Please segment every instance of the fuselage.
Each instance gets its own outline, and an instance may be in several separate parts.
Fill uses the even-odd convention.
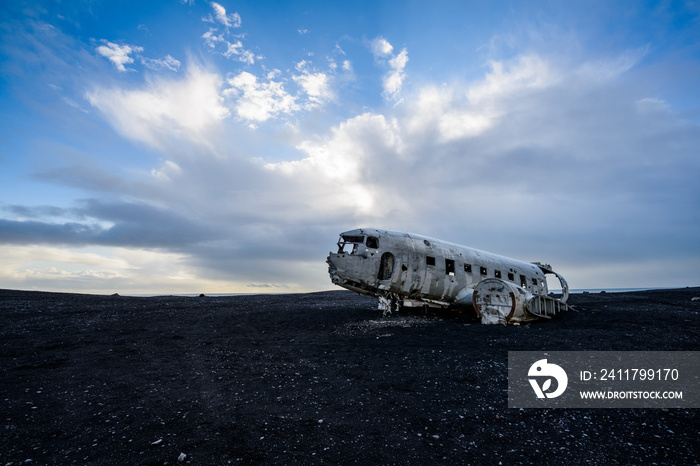
[[[488,278],[497,278],[511,283],[535,296],[545,296],[548,292],[544,270],[550,271],[548,266],[535,263],[529,263],[468,247],[418,235],[377,229],[363,228],[341,233],[337,251],[329,254],[327,261],[332,282],[344,288],[397,303],[404,306],[433,305],[445,307],[472,307],[472,293],[477,284]]]

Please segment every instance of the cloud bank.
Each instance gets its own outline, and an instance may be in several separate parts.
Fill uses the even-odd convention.
[[[266,66],[264,56],[249,52],[250,37],[241,33],[242,17],[211,1],[196,37],[206,52],[236,65],[225,69],[204,59],[145,58],[145,47],[105,41],[90,49],[98,61],[109,61],[118,80],[91,81],[77,98],[131,149],[143,158],[133,169],[115,170],[74,155],[35,171],[33,180],[83,193],[70,207],[0,204],[0,252],[10,259],[0,268],[0,277],[12,286],[57,283],[94,290],[96,281],[124,290],[159,289],[174,292],[245,292],[267,290],[304,291],[330,288],[323,260],[341,232],[361,225],[416,232],[523,259],[550,262],[575,288],[609,286],[676,286],[697,275],[700,264],[697,172],[700,126],[662,97],[650,92],[639,70],[650,51],[647,46],[626,48],[604,58],[531,50],[485,58],[474,74],[446,79],[413,78],[414,51],[407,46],[396,48],[383,36],[338,44],[324,57],[306,53],[282,67]],[[377,93],[374,105],[357,102],[361,82]]]

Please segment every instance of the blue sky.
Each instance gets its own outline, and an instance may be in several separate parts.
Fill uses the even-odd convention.
[[[0,19],[0,287],[103,293],[185,293],[290,292],[332,289],[324,261],[339,232],[362,226],[414,232],[518,258],[551,263],[574,288],[700,286],[700,1],[561,2],[378,1],[328,2],[194,2],[2,2]]]

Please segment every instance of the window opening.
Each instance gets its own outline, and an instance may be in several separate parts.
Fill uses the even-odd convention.
[[[376,237],[368,236],[366,242],[366,246],[369,248],[377,249],[379,247],[378,244],[378,240]]]
[[[448,275],[454,276],[455,274],[455,261],[450,259],[445,259],[445,263],[446,273]]]
[[[355,243],[340,242],[342,243],[338,243],[339,247],[338,253],[353,254],[355,251],[358,245]]]
[[[520,275],[520,283],[522,288],[525,288],[527,285],[526,277],[524,275]]]
[[[472,271],[472,269],[471,264],[464,264],[464,271],[467,273],[471,273]]]
[[[508,280],[510,281],[514,281],[514,274],[512,273],[508,273]]]
[[[494,273],[496,278],[501,278],[501,271],[497,270],[495,270]]]
[[[483,275],[487,275],[487,268],[485,267],[480,267],[480,274]]]
[[[430,256],[426,256],[426,265],[431,266],[435,266],[435,258]]]

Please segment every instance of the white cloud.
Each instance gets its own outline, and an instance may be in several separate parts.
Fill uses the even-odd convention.
[[[60,248],[41,246],[36,247],[32,246],[15,246],[11,248],[7,246],[4,255],[5,262],[15,266],[29,262],[33,264],[40,263],[46,263],[51,264],[60,263],[78,265],[85,267],[96,267],[123,271],[134,270],[136,267],[131,266],[125,259],[112,256],[106,256],[102,254],[103,248],[95,248],[95,251],[90,252],[80,251],[73,251]]]
[[[311,61],[302,60],[295,65],[295,69],[302,74],[292,76],[292,79],[299,85],[306,95],[308,100],[304,108],[310,109],[322,104],[333,99],[334,94],[330,86],[330,77],[327,73],[317,72],[313,69]],[[331,60],[329,63],[329,68],[332,73],[335,69],[335,63]]]
[[[135,62],[133,58],[129,56],[132,53],[138,53],[144,50],[142,47],[126,45],[121,45],[104,40],[102,45],[96,48],[97,52],[101,55],[107,58],[114,64],[118,71],[124,72],[128,71],[125,65]]]
[[[86,97],[92,105],[99,109],[115,127],[119,131],[130,139],[141,141],[162,149],[173,139],[185,139],[198,143],[208,145],[208,132],[230,114],[219,94],[223,82],[219,76],[191,64],[185,77],[178,80],[158,79],[149,82],[143,90],[130,90],[97,88],[87,93]]]
[[[387,98],[397,101],[400,95],[405,77],[405,68],[408,61],[408,53],[406,48],[396,55],[392,54],[394,48],[387,40],[382,37],[378,37],[370,42],[370,48],[376,61],[384,66],[387,66],[390,70],[382,77],[383,95]]]
[[[167,55],[163,58],[159,59],[151,59],[143,57],[141,61],[146,67],[152,70],[158,71],[168,69],[174,71],[178,71],[181,65],[181,62],[169,55]]]
[[[377,37],[370,42],[370,47],[373,54],[376,58],[383,58],[388,56],[393,52],[393,47],[385,38],[381,37]]]
[[[159,293],[224,293],[232,291],[232,282],[213,278],[200,278],[197,269],[187,264],[187,255],[174,253],[128,248],[95,247],[87,248],[61,248],[41,246],[0,246],[3,260],[0,264],[0,278],[4,284],[15,289],[37,289],[54,291],[85,292],[96,294],[111,294],[117,292],[123,295],[152,293],[155,289]],[[234,285],[238,289],[246,289],[246,282]]]
[[[395,99],[401,91],[405,75],[404,69],[408,61],[407,49],[403,49],[400,53],[389,60],[389,65],[391,69],[391,72],[383,78],[383,85],[385,94]]]
[[[172,181],[172,177],[178,176],[182,174],[182,168],[176,163],[167,159],[162,165],[160,169],[152,169],[151,174],[154,178],[160,181],[164,181],[168,182]]]
[[[548,63],[537,55],[525,55],[509,62],[495,61],[490,62],[491,71],[481,83],[471,86],[467,94],[470,101],[476,104],[484,103],[494,99],[500,99],[512,94],[517,94],[529,89],[542,89],[555,84],[561,79],[559,73],[554,71]]]
[[[671,109],[670,105],[666,102],[662,100],[654,98],[642,98],[644,99],[639,99],[636,103],[638,111],[642,114],[649,115],[656,114],[660,112],[665,113],[670,113]]]
[[[295,69],[300,72],[304,72],[308,70],[309,69],[310,63],[309,62],[305,60],[301,60],[295,64]]]
[[[601,82],[610,81],[617,78],[632,68],[638,63],[647,55],[649,46],[627,50],[617,56],[605,59],[601,59],[591,62],[586,62],[578,68],[578,73],[583,76],[588,80]]]
[[[223,25],[227,28],[237,28],[241,26],[241,19],[240,15],[236,12],[227,15],[226,10],[223,6],[215,2],[209,3],[214,11],[214,17],[209,16],[205,21],[213,22],[217,22]]]
[[[443,115],[439,118],[438,125],[438,129],[443,141],[447,141],[476,136],[483,133],[491,127],[493,123],[493,117],[488,112],[484,112],[464,110],[454,110]]]
[[[605,242],[610,250],[624,251],[651,240],[641,231],[646,218],[662,215],[665,210],[659,196],[668,180],[691,176],[671,172],[669,167],[694,166],[689,142],[700,136],[689,133],[682,143],[676,139],[685,126],[674,120],[665,103],[656,99],[633,99],[610,82],[582,79],[576,68],[531,54],[503,62],[494,62],[483,78],[470,83],[458,82],[442,86],[427,86],[408,96],[398,119],[370,112],[347,120],[331,129],[325,138],[309,139],[297,146],[306,156],[295,161],[266,164],[266,169],[285,177],[297,203],[331,219],[336,212],[344,212],[344,225],[385,225],[457,240],[504,253],[489,235],[516,226],[533,254],[545,250],[560,257],[578,255],[569,246]],[[622,223],[626,232],[617,239],[611,230],[601,233],[590,221],[614,230]],[[542,223],[559,226],[545,233],[539,229]]]
[[[124,65],[134,63],[134,59],[131,55],[133,54],[138,56],[144,49],[143,47],[128,45],[121,45],[103,40],[103,45],[96,48],[97,52],[111,61],[120,72],[125,72],[130,70]],[[141,56],[140,61],[143,65],[152,70],[159,71],[167,69],[174,71],[178,70],[182,63],[170,55],[166,55],[165,57],[157,59],[153,59]]]
[[[192,70],[182,79],[152,81],[138,90],[97,89],[87,96],[123,134],[162,149],[164,161],[150,172],[149,183],[161,191],[157,200],[189,210],[191,222],[232,239],[226,249],[212,243],[198,244],[192,255],[169,258],[163,270],[143,266],[144,274],[154,271],[179,282],[220,273],[238,277],[258,274],[242,283],[293,281],[281,271],[304,267],[328,283],[315,251],[297,252],[306,239],[316,250],[323,234],[363,224],[424,233],[508,254],[511,240],[520,248],[521,259],[548,259],[537,254],[541,250],[580,264],[579,250],[588,252],[595,261],[607,254],[656,244],[644,231],[644,222],[653,217],[666,224],[662,200],[674,196],[690,213],[698,190],[675,181],[694,173],[697,162],[686,162],[698,139],[696,126],[682,126],[666,101],[625,87],[622,79],[635,63],[628,56],[574,65],[532,53],[490,63],[481,78],[404,90],[408,52],[397,51],[384,39],[377,42],[376,63],[383,66],[385,96],[404,99],[405,106],[350,116],[320,136],[309,135],[302,120],[295,128],[299,133],[268,131],[258,136],[275,142],[257,145],[253,163],[234,166],[230,160],[209,159],[192,166],[171,153],[164,142],[173,139],[211,142],[215,147],[250,146],[227,132],[228,139],[210,139],[210,130],[231,113],[247,122],[262,122],[289,115],[333,98],[334,71],[318,72],[306,58],[291,73],[265,69],[266,76],[237,71],[224,82],[218,74]],[[125,281],[135,269],[84,265],[78,268],[55,267],[74,274],[76,280],[98,272]],[[220,49],[231,43],[213,29],[204,40]],[[676,197],[663,184],[686,186]],[[22,270],[52,272],[46,265],[33,265]],[[597,243],[611,245],[596,256]],[[182,266],[178,261],[195,263],[203,269]],[[259,160],[275,151],[269,163]],[[290,255],[270,260],[279,251]],[[295,139],[296,153],[287,141]],[[565,273],[575,287],[574,275]],[[342,67],[353,69],[348,59]]]
[[[217,44],[221,42],[225,42],[225,41],[222,35],[216,35],[217,30],[215,28],[211,28],[201,36],[207,45],[211,48],[215,48]]]
[[[308,97],[309,103],[308,107],[319,105],[333,98],[333,94],[330,88],[329,79],[327,74],[318,72],[320,73],[304,73],[300,75],[293,76],[293,80],[299,85],[300,85]]]
[[[228,58],[234,55],[238,57],[239,61],[251,65],[255,63],[255,57],[253,53],[249,51],[244,49],[241,41],[236,41],[235,43],[231,43],[226,41],[227,46],[227,50],[222,54]]]
[[[231,87],[225,90],[223,94],[235,101],[234,107],[237,114],[241,119],[259,122],[265,121],[281,113],[288,114],[298,109],[295,98],[285,91],[282,83],[274,81],[260,82],[256,76],[247,72],[242,72],[227,81]]]
[[[255,122],[263,122],[282,115],[289,115],[303,108],[309,110],[335,98],[331,88],[329,74],[313,71],[309,62],[302,60],[294,66],[302,74],[292,75],[292,80],[299,86],[300,90],[295,96],[285,90],[283,82],[273,80],[280,74],[279,70],[273,70],[267,73],[267,82],[248,72],[242,72],[227,81],[230,86],[222,94],[233,102],[233,107],[240,119]]]
[[[240,61],[249,65],[255,64],[255,55],[250,51],[245,49],[242,42],[238,40],[231,42],[225,38],[224,34],[217,34],[218,32],[216,28],[211,28],[202,35],[206,45],[215,50],[220,43],[223,47],[224,51],[220,53],[227,58],[235,57]]]
[[[508,114],[513,102],[523,98],[530,93],[539,91],[562,84],[562,71],[557,71],[544,59],[535,55],[526,55],[507,62],[493,60],[490,64],[490,70],[483,79],[470,83],[439,87],[428,85],[418,90],[408,104],[409,108],[406,124],[410,134],[414,137],[425,137],[429,134],[434,134],[443,142],[478,136],[492,128],[499,117]]]
[[[378,218],[385,213],[388,206],[385,201],[394,198],[389,191],[383,191],[381,186],[375,185],[370,180],[373,174],[382,178],[389,173],[382,172],[384,167],[389,168],[391,161],[400,160],[401,142],[396,121],[387,120],[383,115],[367,113],[348,120],[332,129],[329,136],[319,141],[304,141],[298,148],[308,155],[304,159],[294,161],[266,164],[267,169],[284,175],[295,183],[295,198],[300,204],[313,209],[310,215],[332,215],[340,213],[346,216],[366,216]],[[386,196],[379,196],[382,191]]]

